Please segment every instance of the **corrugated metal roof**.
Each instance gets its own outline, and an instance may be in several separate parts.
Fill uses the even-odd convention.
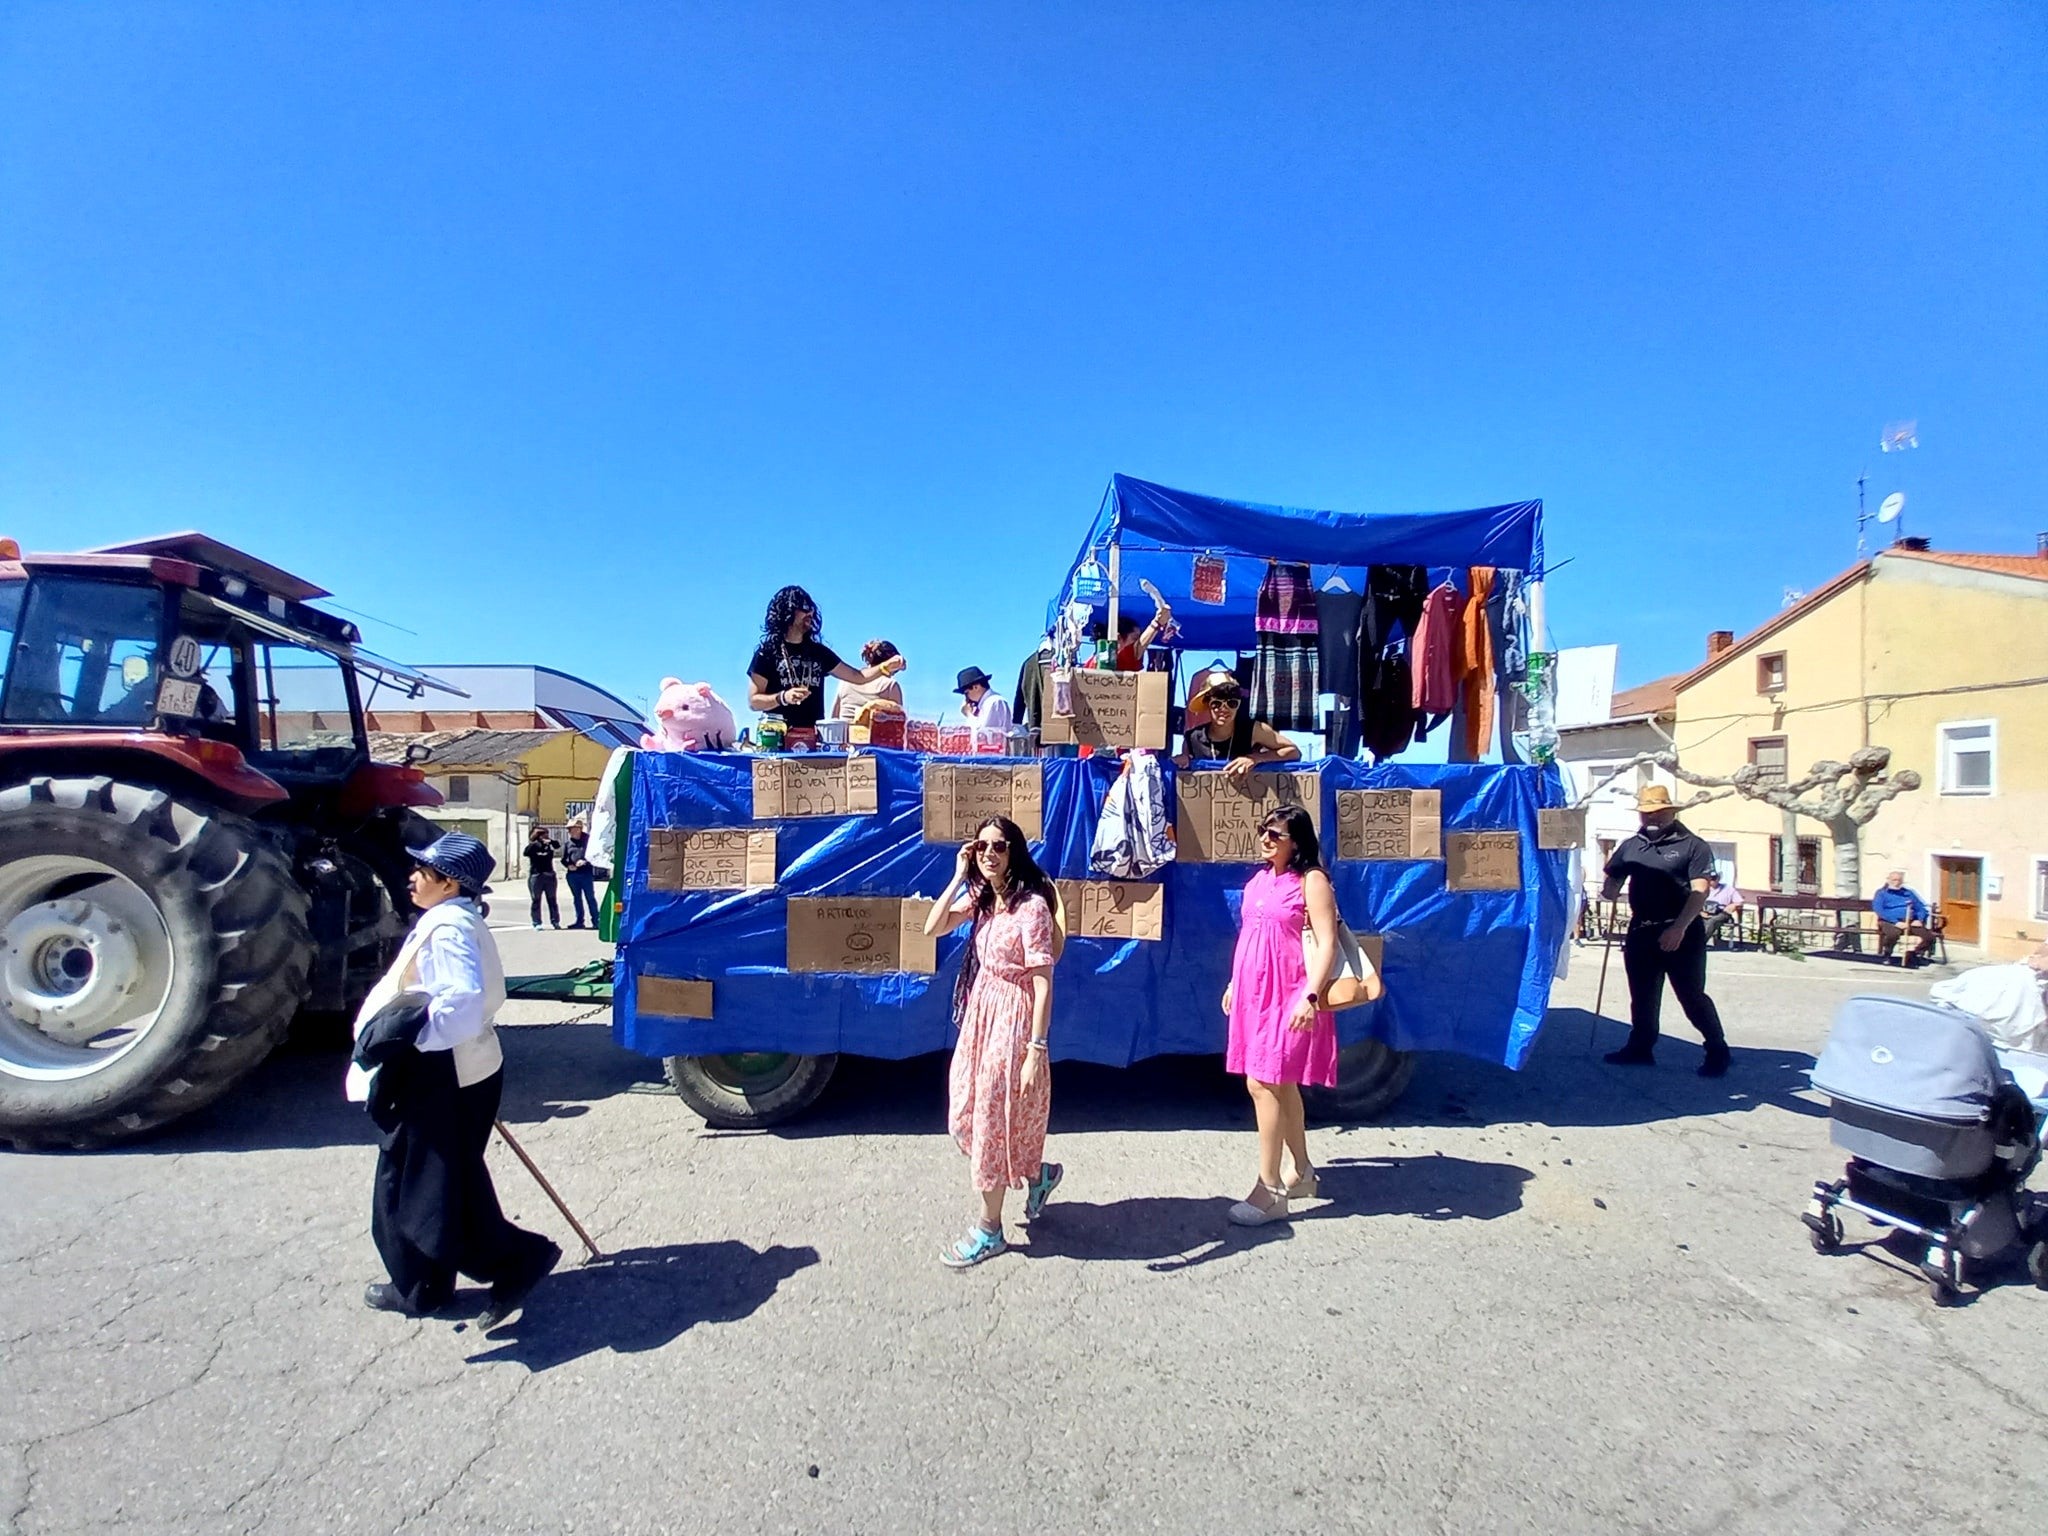
[[[499,731],[473,730],[456,734],[432,747],[432,755],[423,766],[430,772],[446,768],[513,766],[534,750],[550,741],[573,733],[556,730]]]

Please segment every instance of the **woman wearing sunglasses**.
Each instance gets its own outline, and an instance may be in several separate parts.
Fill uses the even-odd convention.
[[[1240,784],[1259,763],[1285,763],[1299,759],[1300,749],[1284,739],[1268,723],[1252,719],[1245,709],[1242,688],[1235,676],[1224,670],[1209,673],[1189,698],[1188,717],[1194,723],[1185,731],[1182,752],[1175,761],[1183,770],[1198,762],[1224,762],[1227,777]]]
[[[1226,1070],[1244,1074],[1258,1122],[1259,1178],[1250,1196],[1229,1208],[1229,1220],[1238,1225],[1258,1225],[1288,1218],[1290,1199],[1315,1199],[1318,1180],[1308,1157],[1301,1084],[1335,1087],[1338,1051],[1334,1015],[1315,1006],[1330,978],[1336,955],[1337,909],[1331,880],[1321,868],[1313,819],[1301,806],[1285,806],[1266,817],[1259,834],[1267,867],[1254,875],[1243,893],[1240,931],[1223,1007],[1229,1019]],[[1282,1182],[1282,1151],[1292,1158],[1294,1180]],[[1304,957],[1304,931],[1314,933],[1313,963]]]
[[[973,923],[953,1010],[959,1032],[949,1076],[949,1128],[970,1163],[972,1182],[981,1199],[980,1218],[964,1237],[943,1252],[941,1261],[953,1268],[968,1268],[1004,1252],[1003,1211],[1007,1189],[1025,1189],[1024,1220],[1036,1219],[1063,1175],[1061,1165],[1042,1162],[1050,1102],[1048,1035],[1054,955],[1054,889],[1033,859],[1019,828],[1007,818],[990,817],[959,853],[954,877],[926,920],[925,932],[936,935]]]

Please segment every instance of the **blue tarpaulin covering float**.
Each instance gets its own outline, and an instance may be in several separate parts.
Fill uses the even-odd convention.
[[[955,846],[924,841],[924,776],[929,765],[957,760],[875,749],[876,810],[856,815],[755,819],[753,757],[743,754],[638,754],[633,762],[625,843],[614,1032],[625,1047],[657,1057],[769,1052],[906,1057],[951,1047],[951,995],[963,940],[942,941],[934,974],[825,974],[787,970],[790,898],[937,896],[950,876]],[[1323,758],[1317,768],[1318,817],[1341,911],[1357,933],[1382,936],[1386,997],[1338,1016],[1344,1043],[1376,1037],[1397,1048],[1453,1051],[1520,1067],[1541,1025],[1569,913],[1568,853],[1538,849],[1538,810],[1566,803],[1556,770],[1531,766],[1374,764]],[[1255,594],[1269,558],[1312,563],[1318,581],[1334,570],[1361,582],[1371,564],[1488,565],[1541,575],[1541,502],[1525,502],[1450,514],[1337,514],[1222,501],[1116,476],[1058,602],[1075,596],[1077,575],[1114,549],[1123,589],[1147,579],[1174,603],[1188,647],[1249,645]],[[1158,874],[1165,916],[1160,940],[1071,937],[1055,976],[1053,1056],[1120,1066],[1156,1054],[1221,1052],[1226,1032],[1219,1001],[1229,970],[1247,864],[1174,862]],[[1450,891],[1443,860],[1353,862],[1335,859],[1338,796],[1347,790],[1438,790],[1443,834],[1512,830],[1520,835],[1520,881],[1514,889]],[[734,891],[655,889],[648,884],[650,833],[663,829],[775,829],[775,884]],[[1088,849],[1117,766],[1113,759],[1042,758],[1044,836],[1037,857],[1055,879],[1089,878]],[[710,1017],[683,1017],[640,1005],[645,977],[710,982]],[[1219,555],[1231,564],[1225,605],[1187,603],[1192,554]]]

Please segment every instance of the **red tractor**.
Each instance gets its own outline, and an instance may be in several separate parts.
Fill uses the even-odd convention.
[[[326,592],[203,536],[188,534],[78,554],[26,554],[0,540],[0,625],[8,639],[0,676],[0,1139],[23,1149],[96,1146],[148,1131],[219,1097],[270,1053],[300,1011],[351,1011],[389,960],[410,919],[407,848],[431,839],[435,828],[412,810],[441,800],[416,768],[371,762],[360,681],[416,697],[435,680],[362,652],[355,626],[308,605]],[[303,707],[341,697],[346,709]]]

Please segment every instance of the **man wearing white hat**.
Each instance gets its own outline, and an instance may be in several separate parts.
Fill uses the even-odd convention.
[[[1642,830],[1619,845],[1605,867],[1604,900],[1614,901],[1627,880],[1631,913],[1622,953],[1631,995],[1631,1031],[1625,1046],[1604,1058],[1613,1065],[1653,1065],[1663,990],[1667,977],[1688,1019],[1706,1043],[1700,1076],[1718,1079],[1729,1069],[1730,1055],[1718,1011],[1705,989],[1707,942],[1701,915],[1713,885],[1715,858],[1709,845],[1680,824],[1668,788],[1653,784],[1637,796]]]

